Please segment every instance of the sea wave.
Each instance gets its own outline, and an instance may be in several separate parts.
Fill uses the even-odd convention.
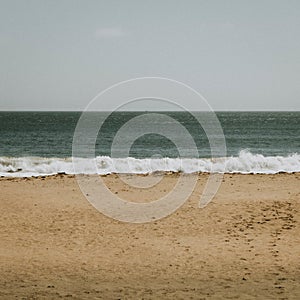
[[[152,173],[158,171],[167,172],[167,171],[188,173],[201,172],[213,172],[238,173],[247,174],[251,173],[266,174],[273,174],[281,172],[285,172],[289,173],[296,172],[300,172],[300,155],[296,153],[288,156],[264,156],[260,154],[253,154],[246,150],[242,150],[237,157],[231,157],[211,159],[203,158],[204,159],[182,158],[147,158],[143,159],[129,158],[113,158],[105,156],[95,157],[92,166],[87,158],[76,158],[76,161],[79,166],[80,173],[89,174],[95,174],[95,169],[98,174],[122,173],[143,174]],[[26,177],[57,174],[62,173],[71,174],[75,174],[72,157],[66,158],[19,157],[0,157],[0,176],[11,177]]]

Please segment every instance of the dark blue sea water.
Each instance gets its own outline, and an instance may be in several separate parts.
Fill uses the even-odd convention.
[[[70,161],[74,131],[81,114],[80,112],[0,112],[0,173],[5,175],[9,173],[18,174],[51,174],[61,171],[72,172]],[[256,171],[260,172],[295,171],[300,171],[300,112],[216,112],[225,136],[227,151],[227,157],[232,157],[227,167],[229,172],[247,172]],[[118,166],[112,169],[110,160],[112,143],[118,131],[129,121],[146,112],[114,112],[108,117],[99,131],[95,148],[95,154],[98,158],[99,168],[103,168],[104,172],[119,171]],[[179,152],[172,140],[157,134],[147,134],[138,138],[132,143],[128,156],[139,160],[135,172],[145,171],[141,165],[149,158],[166,158],[175,159],[179,157]],[[200,166],[195,167],[195,161],[186,163],[184,170],[204,171],[209,167],[207,159],[211,158],[210,145],[204,131],[192,114],[185,112],[154,112],[165,115],[180,123],[189,132],[196,144],[199,158],[204,160],[200,162]],[[152,123],[161,128],[166,128],[167,122],[153,116]],[[169,127],[172,135],[184,141],[176,125]],[[168,162],[168,168],[175,170],[182,170],[177,167],[175,160]],[[125,162],[118,160],[116,164],[123,170],[121,166]],[[201,117],[208,113],[198,112],[197,116]],[[88,143],[85,147],[92,147]],[[152,113],[147,111],[147,115]]]
[[[75,127],[80,116],[80,112],[0,112],[0,156],[13,157],[35,156],[42,157],[72,157],[72,143]],[[268,156],[286,155],[295,153],[299,153],[300,143],[300,112],[216,112],[223,129],[226,138],[227,152],[228,156],[237,156],[242,149],[247,149],[254,154],[261,154]],[[178,157],[178,152],[174,144],[169,140],[161,136],[153,134],[138,139],[132,146],[130,153],[132,157],[141,158],[150,157],[156,154],[166,157]],[[111,143],[118,129],[132,118],[143,113],[141,112],[118,112],[111,115],[105,123],[99,133],[96,148],[96,154],[110,156]],[[201,157],[210,157],[210,149],[206,135],[191,114],[183,112],[162,112],[178,121],[188,129],[196,143]]]

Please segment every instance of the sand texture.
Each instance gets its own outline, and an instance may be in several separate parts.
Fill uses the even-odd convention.
[[[268,175],[225,175],[220,190],[212,202],[204,209],[198,209],[198,201],[208,176],[200,173],[196,188],[187,202],[173,214],[161,220],[146,224],[136,224],[124,223],[108,218],[93,208],[81,193],[73,175],[62,175],[34,178],[0,179],[0,299],[57,299],[61,298],[78,299],[300,299],[300,173]],[[174,186],[178,175],[169,173],[157,187],[144,191],[126,186],[116,175],[105,176],[105,181],[112,191],[131,201],[144,200],[149,201],[159,197]]]

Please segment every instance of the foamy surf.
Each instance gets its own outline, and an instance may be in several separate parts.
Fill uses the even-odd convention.
[[[95,169],[99,175],[114,173],[146,174],[158,171],[165,172],[171,171],[176,172],[192,173],[197,172],[218,172],[247,174],[251,173],[264,174],[273,174],[281,172],[285,172],[289,173],[296,172],[300,172],[300,155],[296,154],[285,156],[265,156],[258,154],[253,154],[243,149],[237,157],[232,157],[212,159],[170,158],[147,158],[143,159],[129,158],[113,158],[105,156],[99,156],[94,159],[94,167],[91,168],[86,158],[78,158],[77,161],[80,165],[80,173],[89,174],[95,174]],[[62,173],[71,174],[75,174],[72,158],[52,158],[30,157],[0,157],[0,176],[11,177],[24,177],[52,175]]]

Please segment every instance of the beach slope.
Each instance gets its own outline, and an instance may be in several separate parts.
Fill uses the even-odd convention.
[[[198,208],[198,201],[209,175],[200,174],[196,188],[187,202],[173,214],[161,220],[146,224],[129,224],[110,219],[93,208],[81,193],[74,176],[62,175],[34,178],[0,178],[0,234],[0,299],[57,299],[67,297],[73,299],[191,299],[300,299],[300,173],[293,174],[255,175],[226,174],[218,193],[212,202],[204,209]],[[159,197],[172,188],[179,175],[169,173],[157,187],[144,192],[127,186],[114,175],[105,176],[105,181],[112,191],[129,200],[143,199],[149,201]]]

